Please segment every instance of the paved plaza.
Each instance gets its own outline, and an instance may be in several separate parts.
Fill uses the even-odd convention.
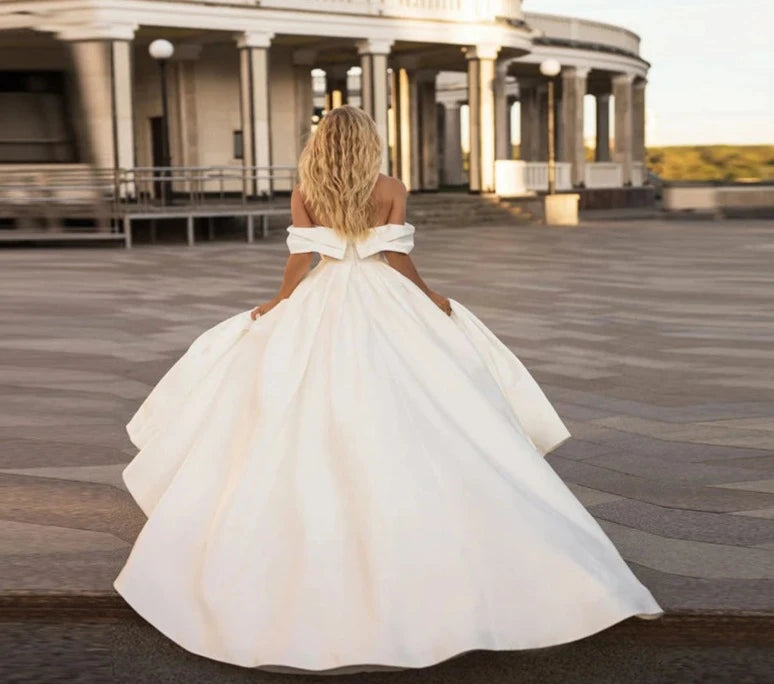
[[[600,222],[564,229],[529,225],[424,230],[417,224],[415,262],[429,286],[463,303],[481,318],[531,370],[575,437],[547,458],[600,523],[636,573],[670,613],[774,613],[774,222],[629,221]],[[0,253],[0,597],[63,594],[123,603],[111,587],[145,518],[122,485],[121,471],[134,454],[123,427],[152,386],[199,333],[223,318],[269,299],[278,287],[287,250],[282,229],[256,245],[217,242],[192,248],[168,247],[9,250]]]

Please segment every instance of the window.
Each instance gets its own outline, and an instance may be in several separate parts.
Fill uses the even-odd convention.
[[[233,132],[233,159],[244,159],[244,151],[243,130],[237,130]]]

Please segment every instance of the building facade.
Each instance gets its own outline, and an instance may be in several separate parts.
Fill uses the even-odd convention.
[[[598,187],[642,184],[645,173],[645,87],[649,64],[639,54],[639,37],[624,28],[578,19],[524,12],[521,0],[4,0],[0,5],[0,170],[34,166],[118,168],[158,167],[163,162],[159,68],[148,53],[149,43],[163,37],[176,47],[167,67],[169,139],[172,164],[179,167],[245,167],[271,170],[294,168],[301,148],[323,109],[348,101],[371,113],[385,142],[382,170],[402,179],[410,190],[435,190],[442,184],[467,184],[474,193],[494,191],[496,161],[513,157],[512,107],[519,110],[519,155],[536,190],[544,181],[547,156],[547,82],[538,69],[543,60],[554,57],[563,67],[556,81],[556,133],[560,187]],[[584,99],[591,94],[596,100],[596,148],[593,161],[587,161],[584,143]],[[293,174],[255,173],[255,193],[289,190]],[[616,128],[611,144],[611,117]]]

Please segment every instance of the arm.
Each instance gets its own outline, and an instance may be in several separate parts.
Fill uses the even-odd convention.
[[[384,253],[388,264],[414,283],[447,314],[451,314],[451,307],[448,299],[430,289],[420,276],[410,256],[404,253],[384,250]],[[397,181],[397,189],[393,200],[388,223],[404,224],[405,220],[407,199],[407,191],[403,182]]]
[[[289,297],[308,272],[312,262],[313,253],[298,253],[289,255],[286,261],[282,281],[277,295],[271,300],[253,309],[251,316],[254,321],[260,315],[266,313],[283,299]],[[292,225],[299,227],[309,227],[313,225],[304,206],[300,192],[296,185],[291,196],[291,207]]]

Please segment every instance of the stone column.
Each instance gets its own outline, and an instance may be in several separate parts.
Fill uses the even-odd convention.
[[[170,72],[174,82],[171,89],[170,118],[176,123],[172,126],[171,135],[172,159],[182,166],[199,166],[199,132],[197,112],[196,75],[196,64],[201,54],[202,46],[197,44],[182,44],[176,46],[172,60],[174,68]]]
[[[406,186],[409,191],[420,189],[419,113],[417,75],[415,69],[404,66],[400,66],[395,69],[396,136],[395,140],[396,154],[396,167],[393,172]]]
[[[256,175],[251,167],[258,167],[265,170],[272,165],[271,148],[268,67],[268,51],[273,34],[244,33],[237,41],[240,54],[240,86],[241,116],[244,148],[243,163],[248,170],[248,175]],[[271,181],[266,178],[248,178],[246,184],[246,193],[257,195],[267,194],[271,192]]]
[[[564,128],[563,105],[563,95],[560,80],[556,78],[554,93],[554,140],[555,160],[558,162],[563,161],[564,145]]]
[[[596,142],[595,161],[600,162],[608,162],[611,160],[610,151],[610,93],[596,94]]]
[[[465,54],[468,60],[468,89],[470,141],[470,192],[494,192],[495,130],[495,100],[494,96],[495,60],[500,46],[488,45],[470,47]]]
[[[326,110],[341,106],[347,103],[347,72],[350,66],[344,65],[326,66]]]
[[[562,107],[561,111],[562,127],[562,142],[560,160],[571,163],[571,181],[574,187],[585,186],[584,108],[584,99],[587,89],[587,78],[589,70],[572,67],[562,70]]]
[[[313,88],[311,71],[315,64],[316,54],[313,50],[296,50],[293,54],[293,66],[294,88],[296,110],[295,114],[296,122],[296,158],[300,155],[311,133],[313,109]]]
[[[438,124],[436,102],[435,71],[423,71],[418,75],[417,84],[418,101],[419,135],[420,142],[419,149],[420,156],[419,171],[419,183],[422,190],[437,190],[439,186],[438,159]]]
[[[447,102],[444,106],[444,128],[443,161],[443,183],[451,185],[458,185],[463,183],[463,164],[461,136],[460,102]]]
[[[537,154],[536,161],[548,162],[548,84],[542,81],[537,87],[537,129],[538,133],[536,146]]]
[[[389,94],[390,108],[388,120],[389,132],[388,138],[390,145],[390,174],[394,177],[400,178],[400,137],[399,84],[399,69],[396,67],[390,69],[388,74],[389,82]]]
[[[638,80],[633,83],[632,104],[632,114],[633,118],[632,137],[632,157],[634,162],[644,163],[646,160],[646,143],[645,90],[647,82],[644,80]]]
[[[494,86],[495,132],[496,159],[512,159],[512,148],[510,138],[510,102],[507,93],[507,78],[508,62],[501,61],[496,64]]]
[[[536,85],[520,81],[519,86],[520,116],[520,158],[525,161],[536,161],[538,157],[539,127],[538,114],[538,93]]]
[[[387,41],[363,40],[357,45],[361,60],[361,107],[371,115],[375,122],[377,130],[383,142],[381,172],[387,174],[389,171],[388,120],[389,97],[388,88],[388,58],[391,48],[391,42]]]
[[[623,169],[623,185],[632,185],[633,140],[632,86],[634,78],[633,74],[620,74],[612,78],[615,106],[615,141],[614,158],[616,162],[621,164]]]
[[[60,38],[69,42],[75,70],[81,111],[85,124],[80,132],[86,137],[87,156],[94,166],[107,169],[122,168],[127,169],[135,167],[135,147],[134,143],[132,85],[133,81],[131,51],[134,32],[134,27],[116,27],[104,35],[96,30],[92,33],[85,29],[78,35],[62,33]]]

